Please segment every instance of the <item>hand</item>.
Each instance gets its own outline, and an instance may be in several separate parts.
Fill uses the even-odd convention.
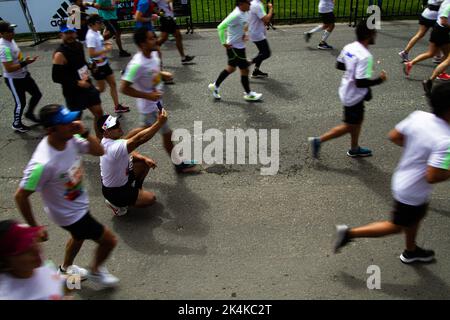
[[[78,86],[82,88],[89,88],[91,87],[91,83],[89,81],[85,80],[79,80],[78,82]]]
[[[48,234],[47,229],[46,231],[45,227],[41,227],[43,228],[38,232],[37,237],[39,242],[43,242],[47,241],[49,237]]]
[[[85,126],[84,125],[81,121],[82,120],[75,120],[77,121],[73,121],[72,124],[74,132],[74,134],[81,134],[85,132],[86,130]]]
[[[151,169],[155,169],[157,167],[156,163],[153,159],[145,157],[144,160],[145,164],[151,168]]]
[[[160,91],[154,91],[145,95],[148,97],[146,98],[147,100],[158,101],[162,96],[162,92]]]
[[[387,80],[387,74],[385,70],[382,70],[380,74],[380,78],[384,81],[383,82]]]
[[[161,109],[163,110],[159,112],[157,120],[162,126],[167,120],[168,115],[166,110],[165,109]]]
[[[160,73],[162,77],[163,80],[166,81],[173,80],[173,74],[169,72],[165,71],[161,71]]]
[[[32,58],[28,56],[27,56],[25,60],[27,64],[30,64],[35,62],[38,58],[38,56],[36,56]]]
[[[105,51],[108,52],[112,50],[113,48],[113,46],[111,42],[109,41],[108,41],[104,43]]]
[[[223,46],[227,49],[231,49],[232,47],[232,45],[228,44],[224,44]]]
[[[267,7],[268,5],[269,10],[273,8],[273,6],[271,2],[268,2]]]

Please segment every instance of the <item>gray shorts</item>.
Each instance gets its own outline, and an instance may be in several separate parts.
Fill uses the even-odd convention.
[[[153,111],[155,112],[147,113],[141,113],[140,116],[140,123],[144,125],[145,127],[149,127],[155,123],[157,121],[158,113],[157,111]],[[159,133],[164,135],[165,134],[170,133],[171,131],[170,127],[169,127],[167,122],[166,121],[159,131]]]

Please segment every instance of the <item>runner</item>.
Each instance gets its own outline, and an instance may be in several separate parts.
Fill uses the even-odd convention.
[[[260,67],[263,61],[269,58],[271,55],[270,47],[266,38],[266,27],[270,22],[273,16],[273,5],[270,3],[268,3],[269,13],[267,14],[263,4],[260,0],[253,0],[250,7],[249,32],[250,40],[255,43],[259,51],[258,55],[251,62],[255,64],[255,68],[252,74],[252,78],[268,77],[268,74],[260,70]]]
[[[368,237],[382,237],[393,234],[404,232],[406,240],[406,248],[400,256],[401,261],[408,264],[415,262],[428,262],[434,259],[435,253],[431,250],[423,249],[416,245],[416,237],[421,222],[426,215],[433,184],[449,180],[450,174],[450,83],[444,83],[433,88],[429,99],[433,113],[416,110],[394,128],[389,135],[392,142],[404,148],[402,157],[392,179],[392,188],[394,203],[391,221],[382,221],[359,227],[351,228],[345,225],[337,225],[337,237],[335,245],[335,253],[355,238]]]
[[[334,6],[334,0],[320,0],[318,9],[319,15],[322,19],[323,24],[316,27],[304,33],[305,42],[309,42],[312,36],[312,34],[324,30],[322,36],[321,41],[317,48],[323,50],[330,50],[334,48],[326,43],[327,40],[331,34],[335,27],[335,23]]]
[[[182,64],[186,64],[192,61],[196,57],[194,56],[185,55],[182,39],[182,36],[180,32],[179,27],[176,22],[174,15],[173,6],[173,0],[152,0],[157,5],[159,13],[160,29],[161,32],[160,37],[158,40],[158,45],[160,46],[167,41],[169,34],[173,35],[175,37],[177,49],[181,57]]]
[[[93,0],[93,6],[98,9],[98,13],[103,20],[106,28],[103,36],[107,39],[114,37],[117,45],[119,49],[119,57],[129,57],[132,55],[124,49],[122,45],[121,34],[122,34],[120,26],[118,23],[118,20],[116,4],[116,0]]]
[[[53,55],[52,78],[54,82],[61,84],[66,103],[69,109],[73,111],[81,111],[88,108],[94,116],[94,127],[97,137],[101,140],[101,134],[97,129],[97,121],[103,114],[103,110],[101,105],[100,92],[94,87],[90,78],[87,64],[85,58],[83,45],[77,39],[77,34],[75,29],[68,28],[66,24],[60,25],[60,35],[63,42],[56,50]]]
[[[419,29],[414,37],[411,38],[404,50],[400,51],[398,55],[402,58],[402,62],[406,62],[409,61],[409,54],[410,50],[414,47],[417,42],[424,37],[427,31],[434,26],[438,17],[438,13],[441,3],[442,5],[443,0],[428,0],[427,6],[420,16],[419,21]],[[439,61],[438,58],[441,59],[440,55],[433,57],[433,62]]]
[[[332,129],[320,137],[311,137],[307,139],[311,143],[312,149],[313,157],[318,158],[321,145],[325,142],[342,136],[346,134],[351,134],[351,149],[346,153],[350,157],[364,157],[372,155],[372,151],[367,148],[359,147],[359,138],[364,117],[364,101],[370,101],[372,96],[370,87],[380,84],[387,80],[386,74],[383,70],[378,78],[371,80],[373,70],[373,55],[368,51],[369,46],[375,44],[376,33],[376,29],[368,29],[366,21],[362,20],[358,25],[356,29],[357,41],[354,42],[344,47],[337,60],[337,68],[345,72],[339,90],[340,99],[344,106],[344,124],[338,126]]]
[[[152,0],[135,0],[134,4],[135,16],[135,28],[138,29],[144,28],[152,32],[155,32],[152,21],[156,21],[158,19],[158,15],[155,12],[155,5]],[[155,36],[156,38],[156,33]]]
[[[104,92],[107,82],[110,88],[110,93],[115,107],[114,111],[117,113],[122,113],[130,111],[129,107],[123,106],[119,101],[116,83],[113,71],[110,66],[109,61],[106,54],[112,50],[112,45],[109,43],[104,44],[104,39],[100,32],[100,30],[103,24],[103,21],[99,15],[94,14],[89,17],[88,22],[89,29],[87,33],[85,42],[91,61],[95,66],[92,74],[97,83],[97,90],[100,92]]]
[[[218,100],[221,99],[219,88],[222,82],[239,67],[241,74],[241,82],[245,92],[244,99],[248,101],[258,101],[262,99],[262,94],[250,90],[249,77],[249,62],[246,57],[245,45],[247,24],[248,22],[248,12],[250,9],[250,0],[236,0],[236,7],[217,28],[221,43],[226,49],[228,60],[228,65],[220,74],[215,83],[209,84],[208,88],[212,93],[214,98]],[[227,31],[227,38],[225,35],[225,31]]]
[[[14,113],[14,117],[12,129],[20,133],[25,133],[31,129],[22,123],[22,117],[26,104],[26,91],[31,95],[25,115],[24,117],[38,124],[39,120],[34,116],[34,110],[42,96],[40,90],[28,71],[27,66],[36,61],[37,57],[24,57],[20,49],[14,40],[15,33],[13,29],[17,26],[6,21],[0,21],[0,60],[2,63],[3,75],[6,84],[13,96],[15,104]]]
[[[97,124],[104,134],[101,143],[105,150],[105,154],[100,159],[100,165],[102,181],[102,190],[106,203],[113,211],[114,215],[121,216],[126,214],[129,206],[138,208],[147,207],[153,204],[156,200],[155,194],[143,189],[143,182],[150,169],[156,168],[156,163],[148,157],[142,155],[135,151],[138,147],[150,140],[164,124],[167,119],[167,114],[164,109],[158,116],[157,121],[150,127],[132,131],[123,138],[124,133],[117,118],[109,115],[104,115]]]
[[[450,14],[450,0],[445,0],[441,5],[438,13],[438,17],[432,31],[429,42],[429,47],[427,52],[423,53],[415,58],[411,61],[404,63],[404,71],[407,77],[409,77],[413,66],[417,63],[433,57],[434,56],[439,53],[439,49],[443,54],[443,60],[447,59],[450,49],[450,40],[449,36],[450,28],[449,20]],[[439,79],[444,80],[450,80],[450,75],[443,73],[438,76]]]
[[[160,59],[157,50],[156,40],[154,33],[142,27],[134,32],[134,41],[139,50],[134,56],[127,66],[122,78],[120,91],[124,94],[137,99],[137,107],[141,115],[142,127],[148,127],[155,123],[158,118],[159,110],[162,106],[163,84],[163,79],[171,79],[172,75],[167,72],[161,72]],[[163,144],[166,151],[170,157],[174,146],[172,140],[172,131],[166,121],[161,128],[160,133],[162,134]],[[176,159],[175,169],[179,173],[188,173],[198,171],[198,168],[190,161],[184,162],[180,159]]]
[[[79,111],[72,112],[60,105],[54,104],[43,107],[40,111],[40,118],[47,131],[47,136],[43,138],[37,147],[24,171],[24,176],[16,193],[15,198],[19,210],[26,221],[30,226],[35,227],[39,225],[33,214],[29,197],[35,192],[40,192],[49,219],[69,232],[71,236],[66,246],[64,261],[59,270],[62,274],[77,273],[83,278],[88,278],[102,285],[111,287],[117,285],[119,280],[108,272],[103,265],[117,243],[115,236],[110,230],[95,220],[90,214],[88,196],[83,184],[84,170],[82,164],[82,154],[89,154],[95,156],[100,156],[104,154],[103,148],[95,136],[91,136],[80,120],[76,121],[80,115]],[[83,243],[87,239],[95,241],[98,245],[89,271],[72,264]],[[49,237],[45,231],[44,240]]]

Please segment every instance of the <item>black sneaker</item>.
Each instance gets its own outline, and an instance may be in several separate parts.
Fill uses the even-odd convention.
[[[131,54],[124,50],[123,50],[119,52],[119,57],[130,57],[131,55]]]
[[[27,113],[23,116],[25,116],[25,118],[31,121],[36,123],[40,123],[40,120],[32,113]]]
[[[308,141],[311,145],[313,158],[317,159],[319,158],[319,154],[321,145],[321,142],[319,137],[310,137],[309,136]]]
[[[196,56],[190,56],[186,55],[184,59],[181,60],[182,64],[188,63],[192,61],[195,57]]]
[[[333,47],[329,45],[325,42],[321,42],[318,46],[317,48],[323,50],[332,50],[333,48]]]
[[[337,225],[336,228],[336,239],[334,247],[334,253],[339,253],[341,248],[348,244],[348,243],[352,241],[348,236],[348,232],[350,228],[346,225]]]
[[[400,259],[403,263],[408,264],[418,261],[423,262],[431,262],[434,258],[435,254],[433,250],[426,250],[416,246],[416,250],[411,252],[406,250],[400,255]]]
[[[197,164],[196,165],[194,161],[186,161],[174,166],[177,173],[197,173],[199,172],[199,168]]]
[[[14,130],[17,132],[21,133],[25,133],[29,131],[30,131],[30,127],[26,126],[22,124],[20,124],[17,126],[13,125],[12,128]]]
[[[372,152],[370,149],[361,147],[356,148],[358,149],[352,149],[348,150],[347,155],[350,157],[367,157],[372,156]]]
[[[305,32],[304,35],[305,42],[308,43],[310,40],[312,36],[312,34],[308,32]]]
[[[263,72],[258,69],[255,69],[253,72],[251,77],[254,78],[264,78],[268,77],[268,73]]]
[[[430,95],[431,94],[431,90],[433,85],[433,81],[429,79],[428,80],[424,80],[422,83],[424,91],[425,91],[426,95]]]

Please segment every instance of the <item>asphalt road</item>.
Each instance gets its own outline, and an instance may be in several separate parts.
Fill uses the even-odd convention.
[[[101,290],[85,281],[76,298],[87,299],[446,299],[450,297],[450,250],[448,233],[450,221],[449,183],[435,187],[429,214],[418,237],[418,244],[436,250],[437,263],[418,266],[403,265],[398,258],[404,247],[403,236],[355,241],[339,255],[332,254],[331,248],[335,223],[346,223],[352,226],[388,218],[391,206],[390,179],[402,151],[387,140],[387,132],[414,110],[428,110],[420,83],[433,69],[430,61],[414,67],[410,81],[405,79],[397,53],[417,29],[416,22],[384,23],[372,51],[377,62],[375,72],[386,69],[390,81],[373,89],[374,98],[367,105],[361,143],[374,151],[374,157],[360,160],[351,159],[346,156],[350,138],[345,137],[323,145],[321,161],[312,160],[306,137],[320,134],[341,121],[342,111],[337,92],[342,73],[334,68],[335,58],[344,45],[354,40],[354,31],[346,25],[338,25],[328,41],[337,49],[327,52],[317,50],[318,34],[307,46],[301,37],[307,26],[281,26],[267,35],[274,55],[262,67],[271,76],[265,80],[250,80],[253,90],[264,93],[263,103],[248,103],[243,100],[239,76],[234,74],[222,84],[222,102],[214,102],[207,88],[225,66],[226,58],[215,30],[198,30],[192,35],[184,35],[186,52],[196,56],[194,65],[182,66],[173,41],[163,47],[164,66],[175,75],[176,85],[166,87],[164,99],[171,127],[193,130],[194,121],[202,121],[203,129],[215,128],[223,132],[230,128],[279,129],[280,163],[278,175],[260,176],[260,165],[217,165],[206,167],[204,173],[193,176],[179,176],[174,171],[157,135],[139,150],[157,160],[158,168],[151,173],[143,186],[157,193],[158,204],[146,210],[132,210],[125,217],[115,218],[103,202],[99,177],[99,158],[85,157],[86,181],[93,215],[117,234],[120,243],[107,263],[108,269],[122,280],[117,290]],[[0,85],[0,147],[2,160],[0,167],[0,210],[2,218],[20,218],[13,197],[24,168],[44,132],[39,128],[22,135],[12,132],[13,100],[3,81]],[[51,81],[51,55],[58,42],[53,40],[32,48],[20,43],[24,53],[41,57],[29,69],[44,95],[38,108],[50,103],[64,103],[60,87]],[[67,233],[47,220],[39,196],[35,194],[32,198],[34,211],[40,223],[49,225],[50,240],[44,244],[45,256],[57,264],[62,262]],[[378,265],[381,271],[381,290],[369,290],[366,285],[369,265]],[[131,129],[139,123],[134,99],[121,96],[121,101],[134,109],[124,116],[125,128]],[[93,244],[85,244],[76,260],[77,265],[87,266],[92,256]],[[116,49],[112,54],[112,65],[117,79],[129,59],[119,58]],[[103,93],[104,109],[112,113],[112,101],[108,93]],[[428,44],[425,39],[416,46],[413,55],[423,52]],[[124,37],[125,47],[131,52],[136,52],[129,35]],[[253,56],[257,48],[249,43],[248,56]],[[90,126],[93,118],[86,112],[85,119]]]

